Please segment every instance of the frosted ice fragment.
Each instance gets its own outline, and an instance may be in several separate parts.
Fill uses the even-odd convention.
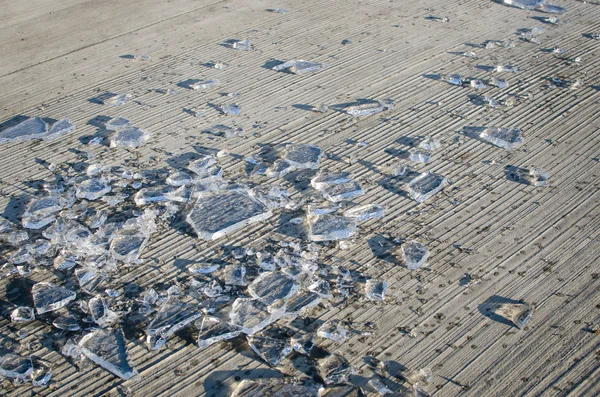
[[[402,257],[408,269],[412,270],[416,270],[422,267],[427,265],[427,260],[429,256],[429,252],[427,248],[422,244],[416,241],[412,240],[413,241],[408,241],[402,244],[401,249]]]

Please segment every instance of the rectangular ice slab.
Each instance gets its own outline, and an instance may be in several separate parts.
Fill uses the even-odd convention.
[[[276,66],[271,69],[276,71],[289,70],[289,72],[300,75],[300,74],[304,74],[319,71],[325,68],[326,64],[301,60],[292,60]]]
[[[200,194],[196,203],[186,218],[187,222],[191,225],[200,239],[207,240],[214,240],[236,231],[250,224],[265,220],[272,216],[272,212],[263,204],[250,195],[248,190],[241,189],[206,192]]]
[[[345,112],[355,117],[367,116],[370,115],[380,113],[386,110],[393,110],[394,106],[392,100],[384,100],[375,102],[363,103],[349,106],[345,108]]]
[[[311,241],[331,241],[349,238],[353,235],[356,229],[356,219],[328,214],[324,215],[310,216],[307,218],[309,226],[309,237]]]
[[[483,131],[481,132],[480,137],[485,140],[495,145],[503,148],[509,150],[516,148],[522,144],[524,140],[521,129],[509,128],[488,127]]]
[[[421,203],[427,200],[440,191],[447,185],[447,179],[441,175],[425,172],[412,180],[406,185],[406,189],[417,202]]]

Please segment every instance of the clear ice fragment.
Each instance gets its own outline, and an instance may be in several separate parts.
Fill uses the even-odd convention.
[[[353,372],[353,369],[345,358],[338,354],[330,354],[319,366],[319,372],[323,380],[327,385],[347,383]]]
[[[355,198],[364,194],[363,190],[359,183],[355,182],[347,182],[339,184],[327,186],[321,191],[324,198],[332,202],[338,202]]]
[[[292,347],[287,339],[278,339],[265,336],[247,336],[247,340],[250,348],[266,362],[271,366],[276,366],[292,352]]]
[[[362,206],[351,208],[344,212],[344,216],[347,217],[356,219],[357,222],[361,222],[366,221],[370,219],[377,219],[383,217],[385,214],[385,208],[378,204],[368,204]]]
[[[240,327],[225,322],[216,317],[204,316],[200,322],[200,320],[196,321],[197,328],[199,329],[199,334],[197,343],[200,348],[204,348],[221,341],[235,338],[241,334]]]
[[[431,152],[426,150],[420,149],[421,150],[416,150],[411,152],[410,155],[410,160],[414,162],[421,163],[427,163],[430,161],[431,157]]]
[[[115,131],[120,131],[132,127],[131,124],[130,120],[124,117],[117,117],[113,118],[106,122],[105,127],[106,130]]]
[[[131,378],[137,375],[137,371],[131,366],[129,362],[123,334],[119,327],[114,329],[101,329],[95,330],[85,335],[78,344],[81,353],[89,359],[106,370],[119,377],[126,380]]]
[[[242,40],[234,42],[231,46],[232,48],[243,51],[249,51],[252,49],[252,45],[250,40],[246,39],[247,40]]]
[[[393,101],[390,99],[380,101],[364,103],[350,106],[345,108],[345,112],[355,117],[367,116],[375,114],[380,113],[387,110],[393,110],[394,108]]]
[[[379,395],[383,396],[393,394],[394,392],[389,388],[378,378],[373,378],[368,381],[368,383]]]
[[[284,14],[288,12],[286,9],[280,8],[270,8],[266,10],[270,12]]]
[[[137,127],[131,127],[124,129],[119,130],[110,138],[110,147],[121,147],[136,148],[142,145],[150,138],[151,134],[147,131]]]
[[[511,65],[497,65],[495,69],[495,72],[499,72],[516,73],[520,70],[519,68]]]
[[[344,239],[351,237],[355,233],[356,227],[356,219],[342,216],[338,216],[330,214],[323,214],[325,215],[307,216],[307,220],[309,227],[309,239],[312,241],[332,241]]]
[[[55,319],[52,324],[57,328],[67,331],[77,331],[81,329],[81,328],[76,318],[72,316],[60,316]]]
[[[258,276],[248,287],[248,292],[251,296],[260,300],[266,305],[270,305],[276,302],[276,301],[285,299],[297,292],[298,287],[293,280],[288,277],[283,273],[279,271],[275,271],[271,272],[265,272]]]
[[[300,379],[294,378],[291,382],[285,378],[273,378],[269,379],[249,380],[243,380],[235,389],[230,397],[285,397],[289,396],[300,397],[317,397],[322,389],[321,385],[307,379]]]
[[[188,271],[192,274],[196,275],[209,274],[215,272],[218,268],[219,270],[220,265],[216,264],[208,263],[197,263],[199,264],[190,265],[192,266],[188,267]]]
[[[48,312],[57,310],[67,305],[68,303],[76,298],[76,294],[74,291],[64,288],[55,285],[47,282],[41,282],[35,284],[32,288],[32,294],[35,308],[38,315]]]
[[[341,325],[339,320],[330,320],[325,322],[321,325],[317,331],[317,335],[324,338],[332,340],[335,342],[342,343],[346,341],[349,337],[349,331]]]
[[[485,140],[495,145],[508,150],[514,149],[520,146],[524,141],[522,131],[521,129],[511,128],[505,128],[489,127],[480,133],[480,137]]]
[[[220,85],[220,81],[216,79],[211,79],[209,80],[201,80],[193,83],[188,86],[192,89],[195,90],[209,89],[214,88]]]
[[[239,115],[241,111],[241,107],[239,105],[235,104],[226,104],[228,105],[223,105],[219,106],[219,111],[225,115]]]
[[[233,303],[230,314],[230,323],[241,328],[242,332],[248,335],[252,335],[261,330],[278,319],[278,316],[268,312],[268,307],[258,299],[238,298]]]
[[[462,85],[463,81],[461,76],[457,74],[452,74],[445,77],[445,81],[452,85],[456,85],[458,86]]]
[[[321,148],[315,145],[305,144],[293,144],[287,146],[283,158],[294,167],[298,169],[317,169],[323,154]]]
[[[402,244],[401,249],[402,257],[408,269],[412,270],[416,270],[422,267],[427,265],[427,260],[429,256],[429,252],[427,248],[422,244],[416,241],[412,240],[413,241],[408,241]]]
[[[250,195],[248,191],[244,189],[237,189],[235,190],[226,190],[200,193],[194,206],[187,216],[186,220],[192,227],[200,239],[207,240],[214,240],[236,231],[250,224],[266,220],[272,216],[272,212],[263,204]]]
[[[118,319],[118,315],[114,311],[110,310],[106,301],[104,298],[96,297],[90,299],[88,303],[89,311],[95,323],[100,327],[105,328],[114,324]]]
[[[128,94],[118,94],[107,98],[103,100],[103,104],[109,106],[120,106],[128,102],[132,95]]]
[[[240,127],[233,127],[225,125],[220,125],[215,125],[205,131],[217,136],[222,136],[226,138],[232,138],[237,136],[243,133],[244,129]],[[239,114],[239,108],[238,111]]]
[[[492,78],[490,82],[490,84],[497,87],[498,88],[505,88],[509,86],[509,83],[505,80],[496,78]]]
[[[326,64],[301,60],[291,60],[271,68],[276,71],[289,70],[289,72],[300,75],[303,74],[319,71],[326,68]]]
[[[0,376],[21,380],[25,380],[27,378],[32,374],[33,370],[33,364],[30,358],[25,358],[13,353],[8,353],[0,357]]]
[[[311,186],[314,188],[319,190],[331,185],[335,185],[351,181],[352,179],[349,173],[345,172],[337,172],[319,171],[311,180]]]
[[[92,201],[97,199],[107,194],[113,189],[106,179],[102,178],[92,178],[87,180],[83,181],[76,186],[76,197],[80,199],[84,199]]]
[[[425,172],[414,178],[406,185],[406,189],[417,202],[422,203],[427,200],[440,191],[447,185],[447,179],[440,175],[428,172]]]
[[[52,376],[52,370],[48,367],[39,363],[34,366],[34,368],[30,376],[33,387],[37,387],[45,385],[49,382]]]
[[[34,310],[30,307],[24,306],[20,306],[13,310],[10,317],[12,322],[17,323],[21,323],[33,321],[35,318]]]
[[[288,161],[284,159],[277,159],[273,164],[273,165],[266,170],[266,176],[270,178],[279,178],[284,176],[297,169]]]
[[[290,339],[290,343],[292,346],[293,350],[301,354],[310,355],[313,348],[314,347],[313,334],[300,331],[296,334]]]
[[[41,138],[47,141],[55,139],[63,135],[67,134],[76,130],[76,126],[71,120],[67,119],[61,119],[54,123],[50,128],[47,135]]]
[[[365,295],[369,300],[376,301],[383,301],[385,298],[385,294],[387,290],[388,286],[388,281],[385,280],[383,281],[375,279],[370,279],[366,281],[365,288]]]
[[[532,183],[535,186],[548,186],[549,182],[548,183],[549,175],[546,171],[538,168],[532,168],[529,173]]]
[[[0,132],[0,143],[9,142],[19,142],[34,139],[42,139],[48,132],[48,126],[39,116],[34,118],[30,118],[14,126]]]
[[[53,214],[59,211],[63,208],[62,202],[58,196],[48,196],[31,200],[28,204],[22,216],[22,227],[29,229],[39,229],[51,223],[56,219]]]
[[[175,298],[169,298],[158,311],[155,316],[146,329],[147,341],[148,345],[151,350],[155,350],[161,348],[169,337],[178,331],[202,316],[202,314],[198,306],[193,304],[188,304],[180,301]]]
[[[470,80],[470,86],[476,90],[485,88],[485,84],[480,80],[478,79],[474,79]]]

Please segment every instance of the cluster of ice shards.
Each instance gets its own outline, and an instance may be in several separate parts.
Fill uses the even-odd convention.
[[[76,128],[74,123],[68,119],[59,120],[55,122],[50,126],[43,120],[38,117],[34,117],[25,120],[16,125],[9,128],[5,129],[0,132],[0,143],[9,142],[21,142],[35,139],[47,141],[53,140],[61,136],[69,133],[75,131]]]

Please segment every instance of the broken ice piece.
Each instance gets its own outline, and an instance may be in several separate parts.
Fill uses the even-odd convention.
[[[319,106],[313,109],[316,112],[322,113],[326,113],[329,109],[329,107],[325,104],[320,104]]]
[[[229,315],[230,319],[230,323],[241,328],[242,332],[248,335],[252,335],[261,330],[279,318],[279,316],[269,313],[267,305],[263,304],[259,299],[237,298],[233,304]]]
[[[505,303],[499,305],[493,309],[494,313],[510,321],[514,324],[520,329],[524,329],[530,320],[532,316],[534,309],[530,304],[522,302],[524,303]]]
[[[17,323],[21,323],[33,321],[35,318],[34,312],[32,308],[25,306],[20,306],[13,310],[10,317],[12,322]]]
[[[98,269],[94,266],[88,265],[75,270],[75,274],[78,281],[81,289],[85,292],[90,294],[97,289],[99,285],[105,281],[105,274]]]
[[[172,171],[166,179],[165,181],[168,185],[173,186],[179,187],[180,186],[184,186],[191,183],[192,179],[190,175],[189,174],[182,171]]]
[[[90,299],[88,303],[89,311],[91,315],[94,322],[99,326],[103,328],[110,326],[118,320],[118,315],[113,311],[108,308],[108,304],[104,298],[95,297]]]
[[[76,318],[72,316],[60,316],[54,320],[52,324],[57,328],[67,331],[77,331],[81,329],[81,328]]]
[[[57,286],[47,282],[40,282],[33,285],[32,290],[33,301],[38,315],[48,312],[57,310],[67,305],[68,303],[76,298],[76,293],[68,289]]]
[[[246,269],[243,265],[231,264],[223,267],[222,272],[221,278],[226,285],[230,285],[245,286],[246,284],[245,277],[246,273]]]
[[[306,355],[310,355],[312,350],[314,346],[313,335],[309,333],[307,333],[300,331],[291,338],[290,342],[294,351]]]
[[[321,191],[324,198],[332,202],[339,202],[345,200],[349,200],[356,197],[360,196],[364,194],[363,190],[359,183],[355,182],[348,182],[339,184],[328,186]]]
[[[385,298],[385,293],[388,287],[388,281],[383,281],[375,279],[370,279],[366,281],[365,288],[365,294],[368,299],[374,301],[383,301]]]
[[[216,264],[208,263],[197,263],[199,264],[194,264],[189,267],[188,266],[188,271],[192,274],[196,275],[209,274],[215,272],[218,268],[219,270],[220,265]]]
[[[505,149],[510,150],[516,148],[521,145],[524,141],[522,131],[521,129],[511,128],[505,128],[489,127],[480,133],[480,137],[485,140],[495,145]]]
[[[470,80],[470,86],[476,90],[485,88],[485,84],[480,80],[478,79],[474,79]]]
[[[269,378],[271,379],[244,380],[238,384],[230,397],[264,397],[262,396],[277,397],[291,396],[298,397],[315,397],[320,396],[320,391],[322,390],[322,386],[310,380],[306,379],[293,378],[292,380],[284,378]]]
[[[236,41],[231,44],[231,48],[232,48],[243,51],[249,51],[252,49],[252,45],[250,40],[246,39],[247,40],[240,40]]]
[[[287,339],[279,339],[263,336],[247,336],[247,340],[249,345],[252,350],[271,366],[276,366],[292,352],[292,347]]]
[[[74,131],[75,131],[76,127],[72,121],[68,119],[61,119],[53,124],[49,129],[48,134],[40,138],[46,141],[52,140],[58,137]]]
[[[430,397],[430,394],[425,391],[419,383],[414,383],[413,386],[414,396],[417,397]]]
[[[8,353],[0,357],[0,376],[21,380],[25,380],[33,371],[33,364],[30,358],[25,358],[13,353]]]
[[[270,12],[284,14],[288,12],[286,9],[280,8],[270,8],[266,10]]]
[[[422,244],[416,241],[412,240],[413,241],[408,241],[402,244],[401,249],[402,257],[407,268],[411,270],[416,270],[422,267],[427,265],[427,260],[429,256],[429,252],[427,248]]]
[[[353,372],[353,370],[348,361],[342,356],[338,354],[330,354],[319,366],[319,373],[325,384],[330,385],[347,383]]]
[[[232,138],[244,132],[244,129],[240,127],[232,127],[224,125],[215,125],[205,131],[218,136],[223,136],[226,138]]]
[[[219,106],[219,111],[225,115],[237,115],[241,112],[241,108],[239,105],[235,104],[226,104],[228,105],[223,105]]]
[[[431,152],[426,150],[415,150],[410,153],[410,160],[414,162],[421,163],[428,163],[430,160],[431,156]]]
[[[323,154],[321,148],[315,145],[305,144],[293,144],[287,146],[283,158],[294,167],[298,169],[317,169]]]
[[[189,304],[179,301],[175,298],[169,298],[158,311],[146,329],[147,341],[148,345],[151,350],[155,350],[161,348],[169,337],[178,331],[202,316],[200,309],[197,305]]]
[[[133,223],[125,225],[115,233],[110,245],[109,251],[114,258],[125,263],[131,263],[137,261],[149,239],[150,235],[154,230],[156,226],[151,215],[146,216],[142,215],[136,219]]]
[[[248,190],[242,189],[236,189],[232,190],[226,190],[200,193],[194,206],[188,214],[186,220],[192,227],[200,239],[207,240],[214,240],[236,231],[246,226],[256,222],[264,221],[272,216],[272,212],[263,204],[250,195]]]
[[[511,65],[497,65],[495,69],[495,72],[502,72],[515,73],[519,71],[519,68]]]
[[[20,142],[38,138],[40,139],[47,134],[48,128],[47,124],[39,117],[30,118],[20,123],[1,132],[0,133],[0,143],[9,142]]]
[[[197,319],[196,325],[199,330],[199,334],[197,343],[200,348],[204,348],[221,341],[231,339],[241,334],[240,328],[236,326],[223,321],[216,317],[204,316],[201,321]]]
[[[281,64],[271,68],[276,71],[281,71],[287,69],[291,73],[300,75],[303,74],[319,71],[327,67],[322,63],[312,62],[301,60],[292,60]]]
[[[119,130],[111,137],[110,142],[110,147],[121,147],[136,148],[144,144],[152,136],[149,132],[143,129],[136,127],[127,128]]]
[[[102,178],[92,178],[81,182],[76,186],[76,197],[80,199],[84,199],[92,201],[97,199],[107,194],[113,189],[106,179]]]
[[[367,116],[370,115],[380,113],[387,110],[393,110],[394,108],[392,99],[382,100],[383,101],[363,103],[349,106],[344,109],[345,112],[355,117]]]
[[[138,374],[136,370],[129,364],[124,335],[119,327],[114,329],[101,329],[95,330],[85,335],[78,344],[81,353],[89,359],[106,370],[119,377],[126,380],[131,378]]]
[[[331,185],[335,185],[351,181],[352,179],[349,173],[345,172],[339,172],[319,171],[311,180],[311,186],[314,188],[319,190]]]
[[[22,216],[22,227],[30,229],[40,229],[52,222],[56,219],[53,214],[61,210],[63,206],[59,197],[57,196],[48,196],[31,200],[28,204]]]
[[[321,337],[329,339],[339,343],[345,342],[349,337],[349,331],[341,325],[339,320],[330,320],[325,322],[321,325],[317,331],[317,335]]]
[[[383,396],[395,393],[390,389],[378,378],[373,378],[368,381],[369,386],[371,386],[379,395]]]
[[[414,370],[409,372],[405,375],[406,380],[413,385],[418,384],[429,384],[430,381],[433,375],[431,369],[427,368],[423,368],[415,372]]]
[[[490,81],[490,84],[499,88],[505,88],[509,86],[509,83],[505,80],[496,78],[492,78]]]
[[[131,98],[131,94],[117,94],[112,96],[111,96],[103,100],[103,104],[109,106],[120,106],[126,103]]]
[[[342,216],[338,216],[330,214],[323,214],[325,215],[307,216],[309,228],[309,239],[312,241],[332,241],[344,239],[351,237],[355,233],[356,227],[356,219]]]
[[[270,178],[279,178],[284,176],[296,170],[296,168],[290,164],[290,162],[284,159],[277,159],[265,172],[266,176]],[[255,168],[260,166],[263,163],[258,163]]]
[[[131,126],[130,120],[126,118],[122,117],[115,117],[106,122],[105,127],[106,130],[115,131],[119,131],[130,128]]]
[[[532,168],[529,173],[532,183],[535,186],[547,186],[548,184],[549,174],[541,169],[537,168]]]
[[[33,386],[36,387],[46,385],[50,380],[52,376],[52,370],[48,367],[39,363],[36,363],[30,376]]]
[[[422,203],[427,200],[440,191],[447,185],[447,179],[440,175],[428,172],[425,172],[414,178],[406,185],[406,189],[417,202]]]
[[[377,204],[368,204],[362,206],[351,208],[344,212],[344,216],[352,218],[355,218],[357,222],[361,222],[366,221],[370,219],[377,219],[383,217],[385,213],[385,208]]]
[[[248,287],[248,293],[253,297],[259,299],[266,305],[270,305],[276,302],[276,301],[285,299],[296,293],[298,289],[298,287],[293,280],[280,271],[274,271],[272,272],[265,272],[258,276]]]
[[[390,165],[387,171],[388,174],[394,177],[402,176],[406,173],[407,169],[407,167],[402,161],[398,161]]]
[[[456,74],[452,74],[445,77],[445,81],[450,84],[459,86],[462,85],[463,80],[462,79],[460,75]]]
[[[220,81],[216,79],[212,79],[208,80],[202,80],[194,82],[190,84],[189,83],[189,88],[196,90],[208,89],[216,87],[220,85]]]

